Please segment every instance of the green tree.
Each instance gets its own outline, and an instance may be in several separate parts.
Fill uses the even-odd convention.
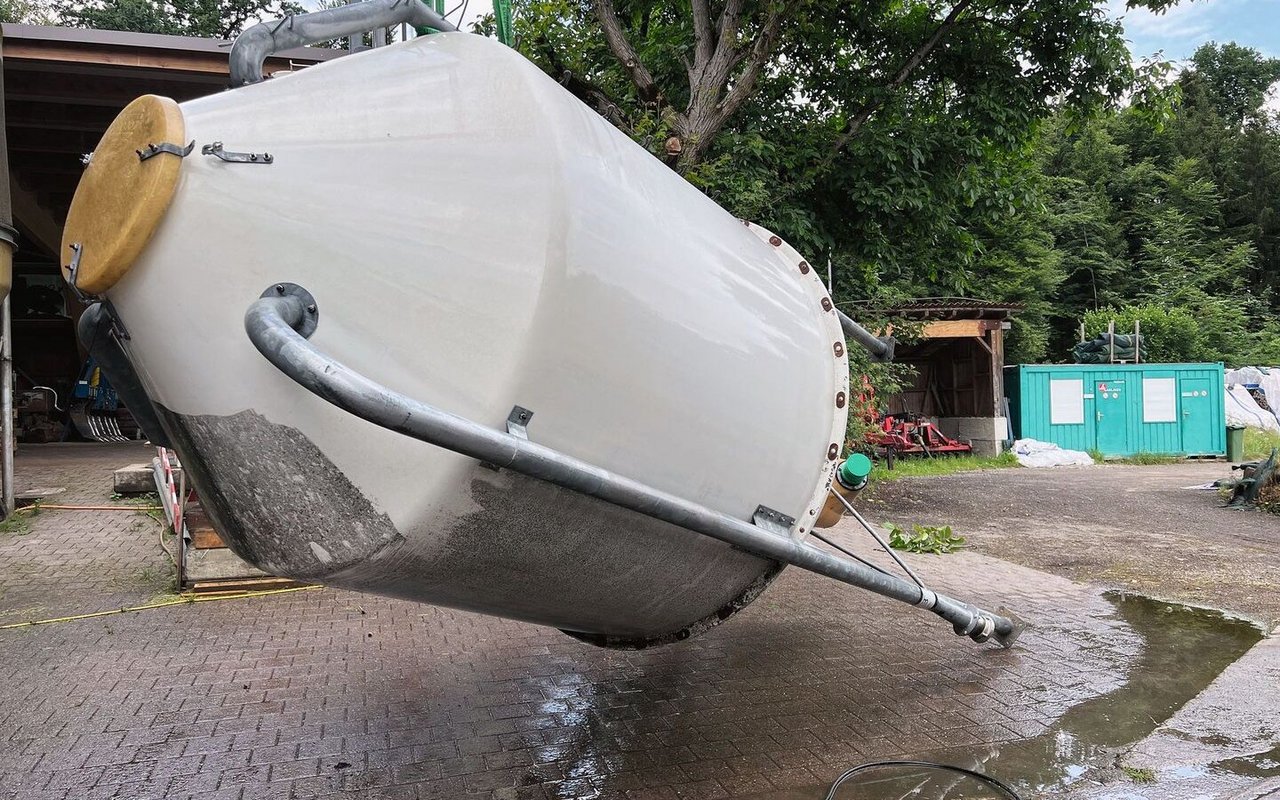
[[[302,11],[301,6],[291,0],[88,0],[55,0],[57,13],[64,24],[77,27],[224,39],[232,38],[251,23],[264,18],[274,18]]]
[[[1258,114],[1272,85],[1280,80],[1280,59],[1264,57],[1259,51],[1232,43],[1222,44],[1208,43],[1197,49],[1191,60],[1191,68],[1181,76],[1185,95],[1193,101],[1206,103],[1224,123],[1237,127]]]
[[[40,0],[0,0],[0,22],[51,26],[56,24],[57,17],[54,11],[45,3]]]
[[[836,271],[835,292],[839,298],[865,298],[887,291],[986,294],[978,279],[987,236],[1039,202],[1032,143],[1039,123],[1064,106],[1081,114],[1107,105],[1130,93],[1149,99],[1161,65],[1134,68],[1119,25],[1101,12],[1102,0],[964,0],[946,5],[924,0],[872,0],[856,4],[798,0],[697,0],[690,4],[625,0],[530,0],[516,20],[522,50],[562,84],[732,212],[772,227],[817,262],[830,260]]]

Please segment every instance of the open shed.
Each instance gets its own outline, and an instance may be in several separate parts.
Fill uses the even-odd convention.
[[[12,218],[19,235],[15,258],[11,304],[17,436],[20,441],[56,441],[67,434],[64,413],[84,359],[75,337],[75,324],[83,308],[64,284],[59,270],[62,226],[87,156],[120,110],[139,95],[159,94],[181,102],[221,91],[229,84],[228,42],[199,38],[12,24],[5,23],[0,29],[0,156],[8,159],[0,177],[7,176],[7,192],[12,201]],[[266,74],[301,68],[344,54],[336,49],[306,48],[281,52],[266,62]]]
[[[918,340],[897,346],[895,361],[913,366],[913,374],[905,379],[903,391],[888,400],[889,413],[913,413],[937,420],[938,427],[949,436],[971,442],[977,454],[997,455],[1010,436],[1003,378],[1004,356],[1004,332],[1010,328],[1009,318],[1022,306],[964,298],[944,297],[916,299],[884,310],[891,318],[899,318],[921,325]]]

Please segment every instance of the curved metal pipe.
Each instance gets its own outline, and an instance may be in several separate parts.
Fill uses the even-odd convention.
[[[366,0],[361,2],[311,13],[291,15],[282,19],[264,22],[247,29],[236,38],[230,53],[230,87],[234,88],[262,81],[265,61],[271,55],[282,50],[314,44],[322,41],[361,34],[370,30],[407,23],[417,27],[429,27],[441,31],[457,31],[456,27],[420,0]]]
[[[857,323],[843,311],[836,309],[837,317],[846,336],[868,351],[873,361],[882,362],[888,362],[893,360],[896,341],[892,336],[878,337]]]
[[[105,302],[98,302],[91,305],[83,312],[77,325],[79,339],[99,366],[147,439],[159,446],[170,447],[167,435],[159,421],[159,416],[150,398],[138,377],[122,345],[118,340],[119,333],[115,328],[111,311]]]
[[[989,637],[1008,648],[1021,631],[1013,621],[827,552],[656,489],[520,437],[510,435],[402,395],[368,379],[318,350],[295,329],[315,324],[316,308],[305,296],[282,295],[284,284],[251,305],[245,315],[245,329],[254,346],[279,370],[312,393],[361,419],[445,449],[569,489],[710,537],[765,558],[791,564],[892,599],[929,609],[952,624],[957,633],[984,643]]]

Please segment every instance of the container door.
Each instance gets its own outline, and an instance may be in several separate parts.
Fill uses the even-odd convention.
[[[1105,455],[1125,455],[1131,452],[1128,436],[1128,384],[1124,377],[1103,377],[1094,379],[1095,398],[1094,402],[1095,414],[1096,448]]]
[[[1088,450],[1094,446],[1093,399],[1088,378],[1084,372],[1069,372],[1055,370],[1048,375],[1048,427],[1038,423],[1034,433],[1023,431],[1022,435],[1045,440],[1057,444],[1065,449]],[[1023,414],[1029,413],[1024,407]]]
[[[1211,395],[1212,387],[1210,379],[1201,377],[1184,377],[1180,382],[1180,417],[1183,451],[1188,454],[1210,454],[1215,452],[1213,424],[1213,407]]]

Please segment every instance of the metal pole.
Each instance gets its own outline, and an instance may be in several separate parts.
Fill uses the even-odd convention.
[[[14,436],[13,415],[12,329],[9,293],[12,283],[12,260],[17,248],[17,232],[12,226],[12,214],[7,139],[7,123],[5,119],[5,95],[3,77],[3,36],[0,34],[0,273],[0,283],[3,287],[4,300],[0,312],[0,411],[0,445],[4,448],[0,460],[0,502],[5,519],[15,510],[13,459]]]
[[[374,424],[466,456],[566,488],[715,539],[767,559],[794,565],[911,605],[927,609],[951,623],[956,633],[982,643],[992,638],[1004,646],[1011,646],[1021,629],[1011,620],[849,560],[839,558],[813,545],[765,529],[580,460],[569,455],[408,398],[374,382],[317,350],[297,329],[312,332],[320,314],[312,297],[303,288],[281,283],[252,304],[245,315],[245,330],[260,353],[292,380],[328,402]]]
[[[3,340],[0,344],[0,444],[3,448],[3,452],[0,456],[0,468],[3,472],[1,485],[4,516],[8,518],[15,510],[14,469],[13,390],[11,322],[10,298],[5,296],[0,313]]]

